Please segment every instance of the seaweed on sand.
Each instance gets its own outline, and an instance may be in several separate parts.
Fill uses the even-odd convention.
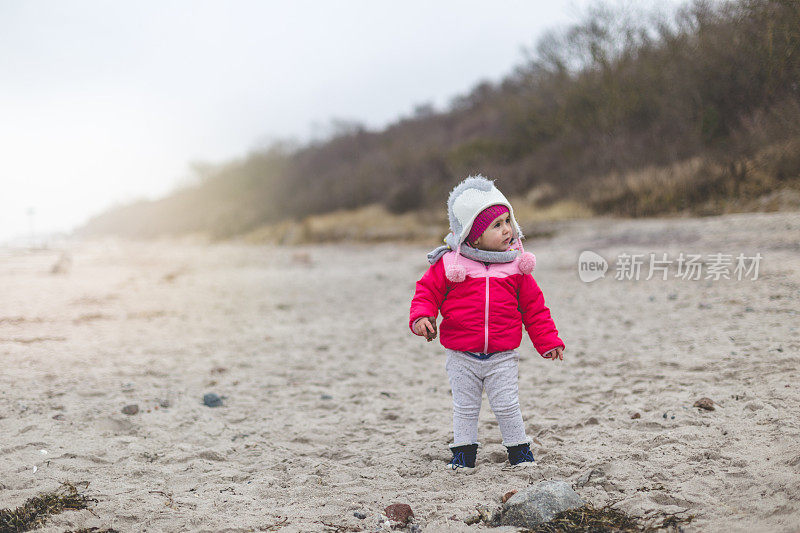
[[[64,482],[59,489],[53,492],[43,494],[30,498],[21,506],[14,509],[0,509],[0,533],[19,533],[43,526],[49,517],[65,510],[78,510],[88,508],[89,502],[98,502],[79,493],[75,486],[68,482]]]
[[[683,517],[677,514],[661,513],[645,518],[629,515],[608,505],[598,509],[590,505],[586,506],[558,513],[552,520],[528,531],[532,533],[651,533],[659,531],[666,531],[677,532],[682,531],[681,524],[687,524],[693,520],[694,514]]]

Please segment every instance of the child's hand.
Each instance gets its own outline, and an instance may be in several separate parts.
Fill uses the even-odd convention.
[[[418,335],[425,336],[427,341],[429,342],[436,338],[437,334],[436,323],[434,317],[424,317],[417,320],[414,325],[414,332]]]
[[[550,351],[544,355],[544,358],[550,359],[554,361],[557,360],[563,360],[563,349],[561,346]]]

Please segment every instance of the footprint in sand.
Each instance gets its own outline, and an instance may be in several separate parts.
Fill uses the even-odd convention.
[[[131,421],[108,417],[104,417],[94,421],[95,429],[100,432],[108,432],[117,435],[131,435],[136,434],[136,428]]]

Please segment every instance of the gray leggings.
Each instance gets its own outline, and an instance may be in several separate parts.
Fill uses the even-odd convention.
[[[463,352],[446,349],[447,357],[446,367],[452,391],[454,441],[451,447],[477,443],[478,421],[482,400],[482,393],[485,387],[491,408],[497,420],[505,446],[512,446],[531,442],[526,435],[518,397],[518,353],[514,350],[497,353],[485,360],[480,360]]]

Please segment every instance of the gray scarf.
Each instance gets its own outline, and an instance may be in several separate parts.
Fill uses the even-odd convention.
[[[476,261],[492,263],[506,263],[515,260],[519,254],[519,250],[513,249],[503,252],[487,251],[474,248],[464,243],[461,247],[460,255]],[[451,232],[446,236],[445,241],[446,245],[438,247],[427,254],[428,262],[433,265],[447,252],[458,248],[455,235]],[[514,238],[511,242],[512,246],[518,242]]]

